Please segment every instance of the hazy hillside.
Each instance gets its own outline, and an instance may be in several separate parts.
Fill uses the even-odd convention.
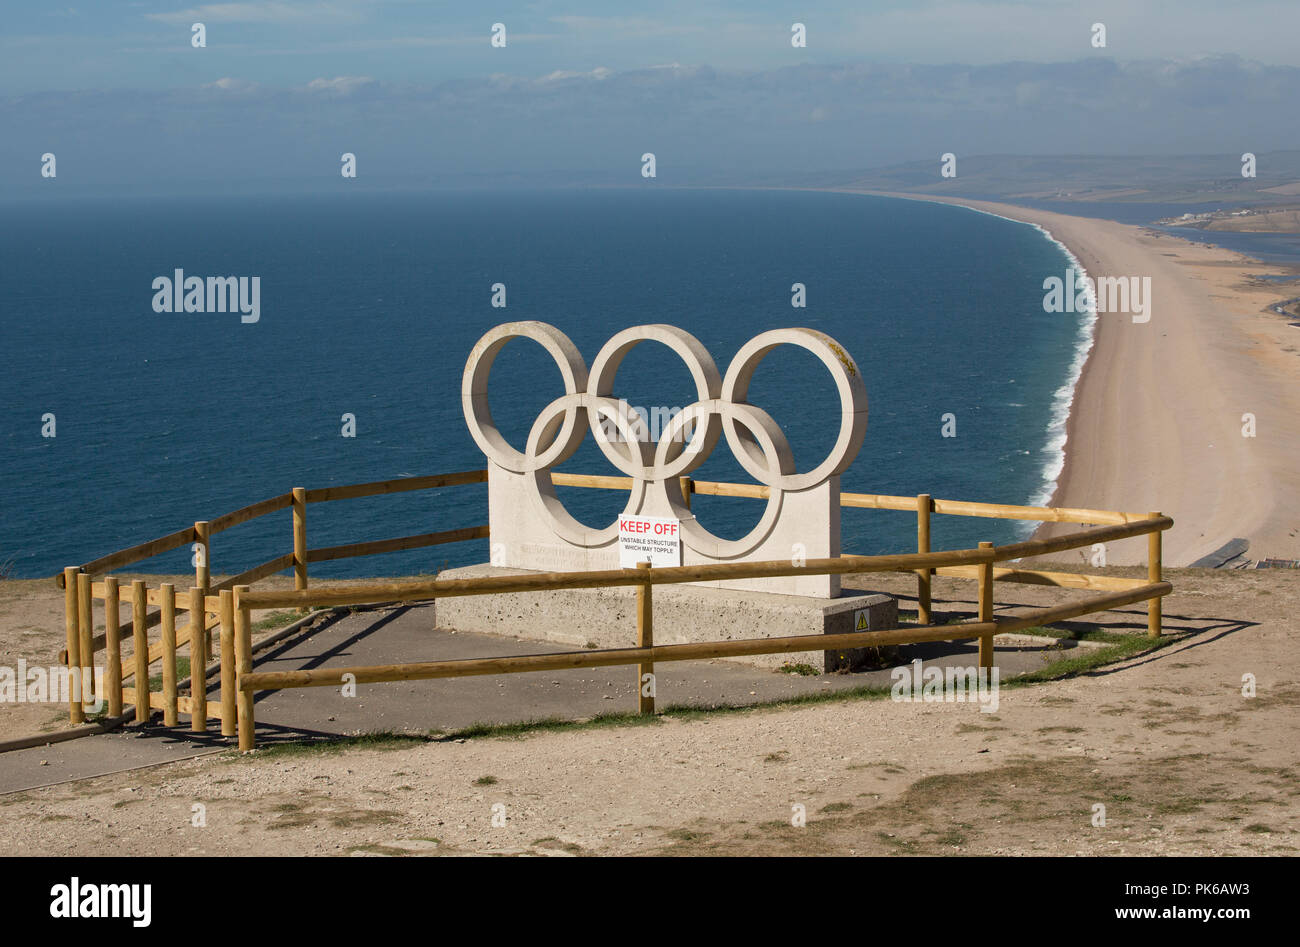
[[[945,178],[940,175],[941,161],[937,153],[932,161],[911,162],[868,171],[852,176],[847,185],[872,189],[1024,199],[1156,203],[1191,203],[1202,202],[1254,204],[1265,203],[1294,204],[1300,191],[1300,150],[1256,154],[1256,178],[1243,178],[1241,155],[1210,155],[1125,157],[1073,155],[1056,156],[956,155],[956,177]]]

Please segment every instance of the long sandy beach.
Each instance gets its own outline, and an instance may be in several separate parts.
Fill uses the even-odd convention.
[[[1094,344],[1077,386],[1067,431],[1065,464],[1051,505],[1167,513],[1177,525],[1165,535],[1165,562],[1173,566],[1188,565],[1237,537],[1250,540],[1249,558],[1300,558],[1300,330],[1267,307],[1285,296],[1287,289],[1250,280],[1252,275],[1279,272],[1279,266],[1259,262],[1230,251],[1189,242],[1137,226],[994,203],[925,195],[883,195],[952,203],[1041,226],[1069,248],[1092,277],[1151,277],[1151,317],[1145,324],[1122,312],[1099,315]],[[1116,565],[1145,561],[1145,540],[1130,540],[1107,548],[1108,561]],[[1244,436],[1245,415],[1253,415],[1255,437]]]

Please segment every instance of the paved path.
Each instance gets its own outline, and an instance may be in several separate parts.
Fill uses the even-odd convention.
[[[381,730],[452,731],[478,723],[505,723],[557,717],[572,719],[635,709],[635,670],[632,666],[357,685],[357,696],[345,698],[337,687],[298,688],[260,694],[255,702],[259,745],[302,739],[323,739]],[[406,606],[389,609],[338,614],[256,656],[257,670],[284,670],[543,653],[569,649],[555,644],[435,629],[432,607]],[[0,793],[175,761],[225,749],[233,742],[220,736],[219,724],[210,720],[213,730],[205,735],[157,725],[92,736],[0,755]],[[800,695],[891,683],[890,670],[809,677],[764,670],[726,661],[665,662],[656,667],[658,707],[749,704]],[[971,665],[978,663],[976,642],[912,645],[901,650],[905,661],[920,657],[928,663]],[[996,657],[1003,677],[1040,667],[1054,656],[1040,646],[999,644]]]

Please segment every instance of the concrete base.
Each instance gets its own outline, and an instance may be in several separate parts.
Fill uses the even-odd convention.
[[[851,632],[862,618],[868,631],[897,627],[897,601],[890,595],[845,588],[839,597],[831,599],[685,585],[657,585],[653,589],[654,644],[663,644]],[[446,598],[436,602],[437,627],[461,631],[516,635],[525,639],[549,641],[580,648],[592,646],[601,648],[634,647],[636,643],[635,588],[618,587]],[[820,671],[855,669],[876,662],[877,648],[746,656],[728,659],[754,666],[776,668],[786,664],[807,664]],[[439,579],[528,574],[529,570],[478,565],[442,571]]]

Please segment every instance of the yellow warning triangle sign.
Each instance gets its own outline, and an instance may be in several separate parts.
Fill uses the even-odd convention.
[[[867,617],[866,611],[859,611],[855,627],[855,631],[864,631],[868,630]]]

